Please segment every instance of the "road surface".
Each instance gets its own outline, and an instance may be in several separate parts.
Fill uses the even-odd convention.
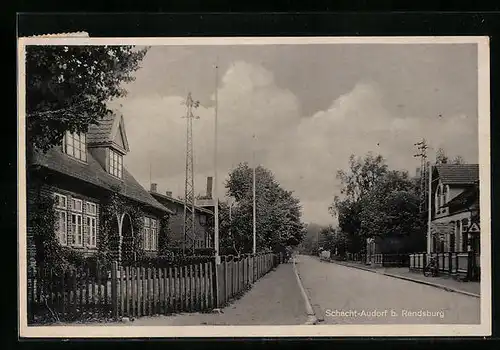
[[[434,287],[403,280],[368,271],[321,261],[315,257],[300,255],[296,258],[298,272],[318,318],[324,318],[323,324],[480,324],[480,299],[439,289]]]

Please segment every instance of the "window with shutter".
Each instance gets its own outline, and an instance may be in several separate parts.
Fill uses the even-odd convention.
[[[85,221],[84,219],[85,230],[84,228],[86,246],[92,248],[96,248],[97,236],[97,204],[87,201],[85,203]]]
[[[68,244],[67,239],[67,196],[57,193],[52,194],[54,198],[55,214],[56,215],[55,222],[55,234],[59,242],[62,246],[66,246]]]
[[[156,219],[145,217],[144,220],[144,225],[142,234],[143,238],[143,246],[144,250],[151,251],[156,251],[158,248],[158,223]]]

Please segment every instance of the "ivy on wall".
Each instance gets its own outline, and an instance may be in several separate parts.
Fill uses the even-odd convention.
[[[123,232],[126,248],[122,253],[122,262],[129,263],[142,258],[144,254],[142,247],[142,232],[144,224],[143,218],[144,214],[138,205],[124,198],[120,193],[120,188],[116,186],[107,198],[101,201],[100,217],[99,222],[100,226],[98,240],[98,252],[97,256],[100,263],[109,264],[114,260],[118,260],[118,254],[120,247],[120,239],[118,229],[119,221],[124,213],[127,213],[123,220],[123,228],[126,224],[126,220],[130,220],[131,232]]]
[[[54,200],[52,196],[43,195],[40,186],[36,186],[36,196],[28,211],[28,216],[27,220],[28,226],[32,231],[35,248],[35,259],[37,266],[42,268],[47,267],[51,268],[55,274],[60,274],[67,269],[80,263],[84,258],[80,252],[75,251],[70,248],[61,246],[56,235],[56,215],[54,207]]]
[[[158,234],[159,241],[158,243],[159,255],[163,256],[172,254],[171,253],[169,249],[169,245],[171,236],[170,221],[170,217],[169,215],[165,215],[160,219],[159,224],[159,236]]]
[[[122,215],[126,213],[123,226],[129,224],[129,231],[124,233],[130,235],[122,239],[128,239],[126,247],[122,253],[122,261],[126,263],[141,259],[145,256],[142,247],[142,232],[144,223],[143,219],[144,214],[139,205],[134,202],[128,200],[119,193],[120,189],[115,187],[106,198],[101,199],[98,236],[98,253],[93,257],[86,258],[83,253],[67,247],[61,246],[56,235],[56,216],[53,197],[45,194],[41,191],[42,183],[34,186],[36,195],[29,207],[27,220],[28,226],[32,231],[35,248],[35,260],[38,267],[51,267],[57,274],[72,267],[82,266],[86,262],[97,262],[102,266],[109,266],[113,260],[118,260],[118,254],[120,247],[120,239],[118,229],[118,225]],[[168,231],[168,223],[165,227]]]

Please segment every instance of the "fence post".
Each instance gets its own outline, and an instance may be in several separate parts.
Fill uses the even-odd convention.
[[[228,257],[224,256],[224,298],[223,300],[225,304],[229,299],[228,296],[229,292],[228,287],[228,269],[227,258]]]
[[[219,289],[218,270],[217,260],[214,256],[213,263],[213,277],[214,281],[213,286],[213,294],[214,298],[215,308],[217,308],[220,306],[219,303],[219,297],[218,293]]]
[[[473,262],[474,256],[472,251],[468,251],[467,258],[467,279],[469,282],[472,278],[473,272]]]
[[[117,288],[117,275],[118,263],[115,261],[113,261],[111,267],[111,300],[112,304],[113,316],[115,320],[118,320],[118,313],[119,307],[118,308]]]

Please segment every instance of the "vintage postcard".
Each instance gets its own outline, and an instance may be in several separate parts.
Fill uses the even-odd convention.
[[[254,337],[351,336],[490,336],[491,320],[489,41],[487,37],[96,38],[69,35],[20,38],[18,43],[19,209],[19,328],[21,337]]]

